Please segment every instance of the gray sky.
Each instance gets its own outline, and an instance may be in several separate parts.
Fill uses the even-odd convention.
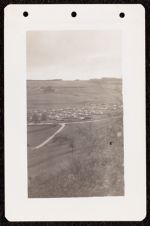
[[[121,77],[121,35],[120,31],[104,31],[92,30],[90,31],[33,31],[27,32],[27,79],[62,79],[66,80],[83,79],[97,78],[106,77]]]

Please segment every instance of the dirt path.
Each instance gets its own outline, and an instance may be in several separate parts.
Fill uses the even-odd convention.
[[[63,130],[66,125],[65,123],[60,123],[61,127],[52,135],[47,139],[39,145],[36,146],[32,148],[32,150],[36,150],[44,146],[49,142],[58,134]]]
[[[67,124],[72,124],[77,123],[79,124],[93,122],[98,122],[104,120],[108,120],[106,119],[99,119],[101,120],[97,119],[99,120],[94,120],[80,121],[68,122],[64,123],[60,123],[58,124],[62,126],[56,131],[56,132],[43,142],[39,145],[36,146],[32,148],[32,150],[36,150],[39,149],[44,146],[49,142],[58,134],[64,129]],[[54,123],[31,123],[27,125],[47,125],[49,124],[50,125]],[[117,117],[112,117],[115,118]]]
[[[60,123],[58,124],[62,126],[56,131],[56,132],[43,142],[40,144],[36,146],[31,148],[33,150],[37,150],[44,146],[48,143],[58,134],[63,130],[66,125],[66,124],[70,124],[79,123],[77,124],[86,123],[93,122],[94,121],[92,121],[90,120],[91,121],[86,121],[72,122],[64,123]],[[50,125],[54,123],[35,123],[37,124],[31,123],[33,124],[27,124],[30,125],[47,125],[49,124]],[[97,121],[101,121],[99,120],[94,120],[95,123]]]

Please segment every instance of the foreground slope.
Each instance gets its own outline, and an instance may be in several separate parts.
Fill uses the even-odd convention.
[[[91,120],[90,122],[86,121],[66,124],[65,128],[47,144],[38,150],[34,150],[28,146],[28,195],[33,198],[56,197],[78,197],[101,196],[120,196],[124,195],[124,180],[123,147],[123,111],[118,109],[114,110],[110,108],[107,113],[98,116],[98,121]],[[28,110],[45,109],[61,108],[69,106],[76,110],[77,105],[80,109],[86,103],[98,104],[99,105],[115,104],[115,106],[122,106],[122,93],[121,95],[122,85],[120,79],[99,79],[86,81],[28,81]],[[48,135],[51,136],[59,126],[59,121],[55,121],[54,125],[47,125],[45,130],[45,125],[36,125],[29,128],[30,136],[30,142],[35,144],[36,138],[38,133],[38,139],[42,142],[46,139]]]

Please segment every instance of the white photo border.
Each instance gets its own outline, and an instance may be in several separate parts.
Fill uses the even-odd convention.
[[[85,4],[65,4],[61,5],[8,5],[5,9],[4,41],[5,41],[4,59],[5,85],[5,215],[8,220],[13,221],[136,221],[143,220],[146,215],[146,128],[145,123],[146,119],[145,112],[145,10],[143,6],[139,4],[98,4],[87,5]],[[125,196],[115,197],[68,198],[28,198],[27,171],[27,155],[26,110],[27,106],[26,101],[26,31],[34,31],[67,30],[122,30],[122,59],[123,93],[124,125],[124,166],[125,188]],[[70,15],[72,11],[77,11],[77,17],[73,19]],[[23,16],[23,11],[28,11],[30,16],[26,17]],[[122,18],[119,17],[120,12],[124,12],[126,17]]]

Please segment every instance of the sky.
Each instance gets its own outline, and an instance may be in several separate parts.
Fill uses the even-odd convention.
[[[67,80],[72,80],[79,79],[84,80],[95,78],[109,77],[120,78],[121,76],[121,32],[119,31],[108,30],[104,31],[98,30],[83,30],[79,31],[72,30],[74,31],[28,31],[27,34],[26,46],[27,50],[27,79],[38,80],[60,79]]]

